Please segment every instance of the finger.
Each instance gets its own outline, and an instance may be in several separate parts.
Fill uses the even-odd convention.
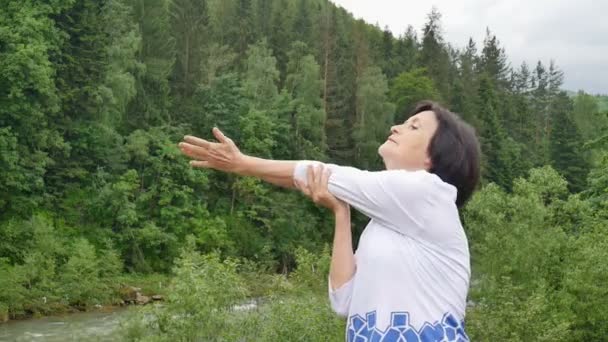
[[[318,190],[318,180],[319,172],[322,168],[323,167],[319,165],[314,167],[313,179],[313,183],[312,187],[314,187],[317,192]]]
[[[209,155],[209,150],[203,147],[197,146],[187,143],[182,142],[178,145],[181,151],[188,156],[193,158],[200,159],[208,159]]]
[[[295,179],[294,180],[294,184],[297,189],[301,191],[303,191],[303,185],[299,180]]]
[[[203,139],[196,137],[187,135],[185,136],[184,137],[184,141],[188,143],[193,145],[207,148],[211,147],[211,146],[213,143],[204,139]]]
[[[307,175],[307,185],[311,192],[314,192],[313,184],[314,176],[314,167],[311,165],[308,166]]]
[[[308,196],[309,194],[310,196],[310,191],[307,186],[302,183],[301,181],[297,180],[295,180],[296,187],[304,194]]]
[[[316,188],[317,188],[319,192],[324,192],[326,191],[326,187],[324,186],[325,174],[328,170],[326,166],[322,164],[319,168],[317,175],[316,184]]]
[[[312,185],[309,185],[314,189],[313,191],[318,194],[320,189],[318,185],[319,183],[318,178],[319,180],[320,171],[322,170],[322,166],[320,165],[313,167],[313,180]]]
[[[226,143],[228,142],[228,138],[216,127],[215,126],[212,130],[213,133],[216,139],[221,143]]]
[[[328,188],[328,181],[331,174],[331,170],[329,169],[325,169],[323,173],[323,178],[321,184],[326,191]]]
[[[210,162],[206,161],[193,160],[189,162],[191,166],[199,168],[211,168]]]

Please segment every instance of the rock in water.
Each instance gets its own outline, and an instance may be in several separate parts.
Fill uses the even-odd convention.
[[[136,302],[136,303],[140,305],[144,305],[150,302],[151,301],[150,297],[142,295],[139,293],[137,293]]]
[[[120,293],[121,299],[127,303],[131,303],[136,301],[139,294],[139,289],[131,286],[126,286],[120,289]]]

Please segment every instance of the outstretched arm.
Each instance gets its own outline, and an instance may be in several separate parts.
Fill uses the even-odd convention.
[[[184,141],[179,144],[179,147],[182,152],[193,159],[190,163],[192,166],[202,168],[210,168],[226,172],[233,173],[244,176],[251,176],[262,179],[270,183],[287,188],[294,188],[293,177],[296,161],[285,161],[264,159],[246,155],[241,152],[231,139],[225,136],[218,128],[213,128],[213,134],[219,142],[213,142],[203,139],[191,136],[185,136]]]
[[[429,186],[433,184],[432,176],[425,171],[388,170],[373,172],[331,164],[323,164],[333,172],[328,181],[329,192],[341,200],[349,204],[367,216],[396,231],[403,231],[403,227],[422,228],[422,218],[418,213],[432,200],[429,196]],[[270,160],[247,156],[241,153],[232,140],[225,136],[215,127],[213,133],[219,142],[211,142],[199,138],[187,136],[180,146],[181,150],[187,155],[195,159],[191,163],[194,167],[209,168],[246,176],[253,176],[283,187],[290,188],[294,187],[294,178],[306,183],[306,169],[311,165],[324,165],[315,161],[284,161]],[[455,197],[456,193],[454,188],[447,196]]]

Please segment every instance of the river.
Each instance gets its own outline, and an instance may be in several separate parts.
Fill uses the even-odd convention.
[[[126,318],[135,308],[120,308],[109,312],[89,312],[46,317],[19,321],[10,321],[6,323],[0,323],[0,341],[63,341],[116,341],[115,335],[112,339],[112,335],[120,326],[120,322]]]

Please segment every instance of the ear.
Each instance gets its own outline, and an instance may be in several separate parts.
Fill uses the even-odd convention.
[[[432,167],[432,163],[430,155],[429,157],[426,157],[423,164],[424,164],[424,169],[428,171],[430,171]]]

